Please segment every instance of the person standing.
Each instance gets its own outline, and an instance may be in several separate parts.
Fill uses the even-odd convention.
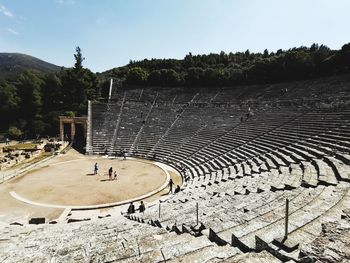
[[[141,213],[145,211],[145,206],[142,200],[140,203],[139,210],[140,214]]]
[[[131,202],[128,208],[127,212],[128,214],[132,214],[135,213],[135,207],[133,203],[134,202]]]
[[[176,185],[174,184],[172,179],[170,179],[169,182],[168,186],[169,184],[169,192],[167,193],[170,193],[170,191],[173,195],[173,185]]]
[[[113,180],[116,180],[117,178],[117,174],[115,170],[114,172],[114,176]]]
[[[94,174],[95,176],[98,172],[98,166],[97,161],[94,166]]]
[[[109,180],[111,180],[112,179],[113,169],[114,168],[110,167],[108,172],[109,176]]]

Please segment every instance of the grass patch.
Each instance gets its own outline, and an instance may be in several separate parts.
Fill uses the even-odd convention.
[[[44,152],[42,153],[38,156],[31,160],[30,163],[35,163],[40,161],[50,156],[51,156],[53,155],[49,152]]]
[[[37,144],[33,143],[21,143],[17,144],[9,146],[4,147],[4,151],[9,150],[33,150],[37,149]]]
[[[41,154],[37,156],[32,159],[28,160],[23,160],[25,161],[11,167],[11,169],[22,169],[28,166],[41,161],[42,160],[50,156],[52,156],[52,154],[47,152],[42,152]]]

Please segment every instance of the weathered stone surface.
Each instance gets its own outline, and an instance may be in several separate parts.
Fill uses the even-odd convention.
[[[230,263],[279,263],[283,262],[279,260],[275,257],[269,253],[265,251],[263,251],[259,253],[249,253],[233,257],[234,258],[227,259],[221,262]]]
[[[350,209],[345,209],[341,212],[343,212],[341,216],[342,219],[345,219],[350,220]]]
[[[24,225],[18,222],[12,222],[14,223],[10,223],[10,225],[15,225],[22,226]]]
[[[317,262],[337,263],[341,263],[350,262],[350,226],[349,221],[344,221],[340,222],[331,222],[322,224],[322,232],[320,236],[315,239],[312,243],[308,244],[302,244],[300,251],[300,262],[306,263]]]
[[[189,234],[178,235],[174,233],[170,233],[163,228],[153,227],[146,224],[135,223],[122,217],[111,217],[102,220],[97,218],[93,220],[78,222],[71,224],[62,223],[41,225],[27,225],[22,228],[11,227],[11,232],[6,236],[6,240],[0,243],[0,258],[2,263],[25,262],[99,262],[159,262],[163,260],[162,252],[167,260],[178,262],[177,259],[183,259],[183,262],[194,262],[192,261],[186,261],[186,258],[193,260],[197,257],[205,262],[209,259],[219,257],[222,259],[242,253],[237,249],[232,247],[220,248],[208,240],[205,236],[199,237],[194,237]],[[10,229],[3,229],[0,236],[4,236]],[[203,254],[199,253],[203,250]]]

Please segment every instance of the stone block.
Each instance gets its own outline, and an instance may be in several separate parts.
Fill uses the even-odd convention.
[[[45,224],[45,218],[32,218],[29,220],[29,224]]]

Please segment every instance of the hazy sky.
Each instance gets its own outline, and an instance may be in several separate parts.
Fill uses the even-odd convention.
[[[102,71],[127,64],[130,59],[135,60],[146,58],[182,58],[190,52],[194,54],[243,51],[248,49],[252,51],[262,51],[266,48],[271,51],[304,45],[309,46],[314,42],[326,45],[337,50],[345,43],[350,42],[350,0],[178,0],[0,0],[0,52],[18,52],[28,54],[61,66],[72,66],[74,62],[73,54],[76,46],[80,46],[85,58],[84,65],[94,71]]]

